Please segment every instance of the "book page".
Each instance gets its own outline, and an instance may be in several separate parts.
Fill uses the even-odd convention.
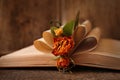
[[[35,67],[39,66],[40,67],[45,66],[43,67],[50,66],[48,67],[53,66],[55,66],[56,61],[54,59],[54,55],[52,55],[52,54],[39,51],[32,45],[32,46],[27,47],[18,51],[16,51],[12,53],[5,55],[1,57],[0,58],[0,67]]]
[[[74,56],[75,64],[80,65],[96,67],[107,68],[114,69],[118,69],[116,70],[120,69],[120,63],[119,65],[120,57],[120,48],[119,50],[120,46],[120,41],[109,39],[102,39],[100,42],[99,46],[94,50],[90,52],[84,53],[80,53],[76,55],[78,56]],[[54,60],[55,56],[50,53],[46,53],[38,51],[33,45],[28,47],[27,47],[18,51],[11,53],[7,55],[5,55],[1,57],[0,58],[0,67],[51,67],[56,66],[56,61]],[[108,46],[112,45],[113,46],[109,47]],[[109,45],[108,44],[107,42],[109,42]]]

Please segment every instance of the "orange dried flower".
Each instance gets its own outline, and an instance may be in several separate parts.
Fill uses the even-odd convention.
[[[60,68],[67,68],[68,67],[70,63],[70,59],[68,58],[64,58],[62,57],[58,59],[57,62],[57,67]]]
[[[58,37],[54,38],[54,44],[52,53],[56,56],[61,55],[59,56],[63,55],[67,55],[70,50],[74,47],[74,42],[72,38],[73,37]]]

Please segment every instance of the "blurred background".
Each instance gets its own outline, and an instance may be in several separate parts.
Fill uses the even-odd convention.
[[[120,40],[120,0],[0,0],[0,55],[2,55],[7,54],[25,47],[33,44],[33,41],[41,37],[43,31],[49,29],[50,27],[49,23],[51,20],[55,20],[60,21],[64,24],[66,22],[74,19],[78,10],[80,10],[80,18],[83,19],[89,19],[93,21],[94,23],[94,27],[97,26],[101,28],[102,32],[102,37],[115,39]]]

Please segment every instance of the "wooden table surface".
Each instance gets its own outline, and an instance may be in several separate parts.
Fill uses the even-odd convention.
[[[0,69],[0,80],[120,80],[120,71],[110,70],[105,69],[93,68],[80,66],[76,66],[72,71],[72,73],[62,73],[58,72],[56,68],[55,67],[47,68],[6,68]]]

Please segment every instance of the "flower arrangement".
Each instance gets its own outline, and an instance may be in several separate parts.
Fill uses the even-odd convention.
[[[75,42],[74,44],[74,41],[72,35],[72,33],[68,32],[69,33],[65,33],[68,31],[65,30],[66,26],[66,25],[62,28],[61,27],[59,28],[51,27],[51,31],[54,36],[54,40],[52,54],[56,56],[60,56],[57,58],[57,67],[59,70],[60,71],[64,71],[64,72],[70,69],[71,66],[70,66],[72,62],[71,56],[70,52],[73,50]],[[72,26],[68,26],[67,30],[69,27],[73,27],[73,24]],[[70,23],[68,24],[67,25],[72,24]]]
[[[78,53],[75,52],[77,48],[81,47],[81,46],[85,48],[77,49],[80,51],[78,52],[90,51],[96,48],[96,44],[98,43],[100,35],[100,29],[98,27],[94,28],[91,32],[91,27],[92,25],[90,21],[89,20],[85,20],[81,25],[79,22],[79,14],[77,14],[76,19],[68,22],[63,26],[59,25],[61,26],[51,26],[49,31],[44,31],[43,34],[43,40],[44,38],[45,42],[41,39],[41,42],[39,39],[39,46],[37,41],[34,41],[34,44],[37,49],[41,51],[47,51],[47,52],[52,54],[57,57],[56,60],[56,65],[59,71],[65,72],[70,71],[70,70],[75,64],[73,57],[73,56]]]

